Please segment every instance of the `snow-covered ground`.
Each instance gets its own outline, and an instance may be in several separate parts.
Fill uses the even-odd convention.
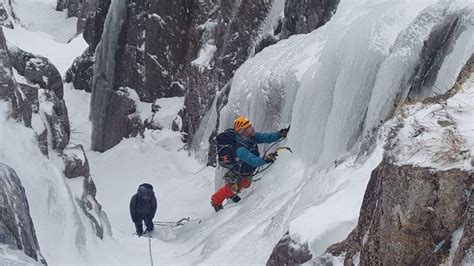
[[[46,37],[51,38],[58,42],[65,43],[72,39],[76,35],[77,23],[77,18],[75,17],[67,18],[67,11],[59,12],[55,11],[57,0],[12,0],[13,9],[17,18],[23,27],[33,32],[46,33]]]
[[[224,210],[216,214],[208,203],[214,190],[214,169],[200,164],[184,150],[180,134],[169,129],[172,121],[183,103],[183,98],[162,99],[158,102],[162,107],[158,114],[163,131],[145,131],[145,137],[126,139],[113,148],[103,153],[90,151],[90,133],[89,110],[90,94],[72,89],[72,84],[65,84],[65,98],[69,113],[72,131],[71,142],[84,145],[91,169],[92,176],[97,186],[97,198],[107,213],[111,223],[113,235],[99,241],[89,229],[81,231],[87,238],[85,248],[78,250],[72,231],[76,231],[72,209],[66,201],[51,205],[51,201],[68,197],[68,191],[47,191],[41,181],[64,182],[61,172],[37,150],[32,131],[5,119],[3,112],[0,121],[0,159],[16,169],[25,186],[40,244],[43,253],[50,264],[78,263],[117,264],[149,264],[149,240],[134,235],[134,227],[129,215],[128,203],[140,183],[147,182],[154,186],[158,202],[158,209],[155,220],[165,222],[178,220],[185,217],[191,218],[190,222],[180,227],[156,227],[154,238],[150,240],[153,259],[156,264],[265,264],[274,246],[287,231],[295,238],[308,243],[315,255],[322,253],[328,245],[344,239],[356,224],[364,191],[372,170],[381,161],[385,136],[393,122],[389,122],[380,132],[374,152],[363,160],[347,159],[339,165],[324,170],[309,168],[295,155],[283,152],[276,163],[250,189],[243,191],[241,203],[227,205]],[[32,16],[24,23],[29,29],[18,26],[13,30],[5,29],[7,40],[25,50],[48,57],[57,67],[63,75],[74,58],[82,53],[86,45],[80,36],[67,43],[60,43],[52,34],[71,31],[62,29],[52,30],[48,21],[35,24],[34,13],[28,13]],[[453,111],[450,115],[457,124],[460,133],[467,138],[467,147],[472,154],[473,140],[472,118],[474,85],[472,78],[464,88],[463,93],[449,101]],[[142,110],[144,118],[149,116],[150,104],[139,103],[138,110]],[[27,0],[17,0],[19,9],[28,7]],[[63,23],[55,22],[54,26],[69,27],[67,22]],[[61,215],[65,221],[59,221],[51,212]],[[462,112],[457,112],[456,106],[462,102]],[[255,123],[257,128],[271,126]],[[34,168],[24,162],[35,162]],[[320,46],[315,42],[316,54]],[[296,73],[299,80],[304,73]],[[305,37],[295,36],[294,41]],[[45,206],[55,207],[48,210]],[[41,178],[33,178],[39,174]]]

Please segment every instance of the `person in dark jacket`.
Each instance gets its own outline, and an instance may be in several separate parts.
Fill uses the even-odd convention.
[[[143,222],[145,223],[147,232],[151,232],[154,228],[153,219],[155,215],[157,208],[157,201],[153,190],[153,186],[147,183],[144,183],[139,186],[136,194],[132,196],[130,203],[130,213],[132,220],[135,224],[136,232],[138,236],[142,236],[144,232],[143,231]]]
[[[236,183],[227,183],[220,189],[211,196],[211,204],[215,211],[217,212],[223,209],[222,203],[226,199],[230,198],[233,202],[237,202],[241,199],[237,194],[243,189],[250,187],[252,180],[252,175],[257,168],[266,164],[274,162],[276,158],[274,154],[268,154],[265,158],[261,157],[258,148],[258,144],[263,143],[272,143],[287,137],[289,128],[282,129],[278,131],[265,133],[259,132],[255,132],[251,122],[245,117],[241,116],[234,120],[233,127],[237,134],[235,138],[236,144],[235,151],[235,155],[240,162],[238,168],[232,171],[237,177]]]

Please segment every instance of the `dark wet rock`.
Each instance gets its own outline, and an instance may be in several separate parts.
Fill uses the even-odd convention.
[[[285,2],[284,20],[282,24],[281,38],[283,39],[296,34],[303,34],[308,33],[318,28],[326,23],[336,11],[336,9],[339,3],[339,0],[311,0],[305,1],[293,0],[289,0]]]
[[[372,172],[364,197],[357,226],[345,240],[328,248],[327,252],[337,256],[345,253],[345,265],[352,265],[356,257],[362,265],[423,265],[438,264],[444,262],[449,254],[452,233],[459,228],[465,220],[464,216],[470,200],[469,196],[474,182],[474,177],[472,173],[456,169],[442,171],[405,165],[400,166],[384,161]],[[457,251],[464,248],[460,246]]]
[[[445,59],[451,52],[460,35],[468,28],[463,21],[461,17],[466,15],[462,13],[452,15],[444,20],[443,19],[443,24],[437,25],[424,42],[423,48],[421,52],[418,65],[412,78],[408,97],[412,99],[420,96],[431,96],[433,90],[438,94],[446,88],[432,88],[435,84],[441,66]]]
[[[266,264],[267,265],[300,265],[312,259],[312,255],[307,244],[302,245],[291,238],[287,232],[279,242],[275,246],[271,255]]]
[[[58,11],[62,11],[67,8],[67,0],[57,0],[56,6],[55,10]]]
[[[82,145],[78,145],[74,146],[68,147],[62,151],[62,157],[65,165],[64,174],[66,178],[73,178],[81,176],[86,177],[90,177],[90,171],[89,164],[84,152]]]
[[[188,61],[187,56],[190,44],[190,33],[193,17],[197,9],[197,3],[190,1],[175,1],[167,0],[165,1],[156,1],[152,2],[148,13],[150,15],[146,25],[146,32],[144,66],[146,80],[143,88],[137,91],[142,99],[148,101],[152,101],[157,98],[165,97],[184,96],[184,82],[180,77]]]
[[[28,203],[23,186],[15,171],[10,167],[0,162],[0,244],[6,245],[9,249],[17,249],[21,250],[27,255],[37,261],[45,264],[46,262],[41,254],[32,220],[30,216]]]
[[[76,58],[71,66],[66,73],[65,82],[69,83],[73,83],[75,89],[81,90],[85,90],[87,92],[92,92],[92,82],[94,71],[94,53],[90,52],[89,47],[81,56]]]
[[[103,0],[57,0],[57,6],[56,10],[61,11],[67,8],[67,17],[78,17],[77,26],[77,33],[81,33],[84,29],[86,24],[87,24],[87,20],[94,16],[99,6]],[[108,0],[107,1],[111,2]]]
[[[250,56],[255,45],[255,40],[259,33],[260,29],[263,25],[270,9],[272,3],[263,1],[242,1],[240,2],[221,2],[216,12],[211,18],[216,24],[212,29],[214,42],[216,49],[210,63],[212,68],[208,69],[199,68],[199,66],[191,66],[189,73],[188,91],[185,98],[184,109],[180,112],[183,122],[182,130],[186,133],[186,141],[191,142],[205,114],[211,107],[216,93],[216,89],[222,88],[228,83],[239,66],[243,64]]]
[[[101,1],[97,1],[95,5],[95,11],[88,14],[84,25],[83,36],[89,46],[80,57],[76,58],[71,66],[66,73],[65,82],[72,82],[75,89],[84,90],[88,92],[92,92],[92,82],[94,73],[95,53],[96,48],[100,41],[102,35],[104,23],[106,18],[109,6],[111,1],[109,0],[103,0]]]

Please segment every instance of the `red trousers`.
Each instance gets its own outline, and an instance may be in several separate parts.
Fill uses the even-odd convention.
[[[220,189],[215,193],[213,194],[211,198],[212,202],[216,204],[217,205],[222,205],[222,204],[225,199],[233,197],[235,195],[233,191],[232,190],[232,185],[227,183]],[[251,181],[249,177],[242,177],[241,181],[238,183],[239,187],[239,189],[246,188],[250,187],[251,183]]]

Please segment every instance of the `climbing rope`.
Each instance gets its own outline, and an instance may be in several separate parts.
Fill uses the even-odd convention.
[[[153,266],[153,259],[152,255],[151,240],[151,236],[150,232],[148,232],[148,236],[149,250],[150,260],[151,266]]]
[[[154,221],[154,225],[158,226],[169,227],[175,227],[182,226],[191,220],[189,217],[185,217],[187,218],[183,218],[175,222],[161,221]],[[199,222],[200,224],[200,221]]]
[[[256,172],[251,175],[251,177],[253,177],[267,170],[274,162],[271,162],[262,169],[258,168],[257,168]],[[263,158],[265,158],[270,149],[280,142],[284,140],[285,139],[281,139],[271,145],[266,149],[264,153]],[[275,152],[277,152],[277,153],[281,150],[287,150],[291,152],[292,154],[292,151],[290,147],[285,146],[281,146],[281,147],[276,148]],[[262,179],[262,177],[260,177],[255,179],[251,180],[254,182],[256,182]]]

